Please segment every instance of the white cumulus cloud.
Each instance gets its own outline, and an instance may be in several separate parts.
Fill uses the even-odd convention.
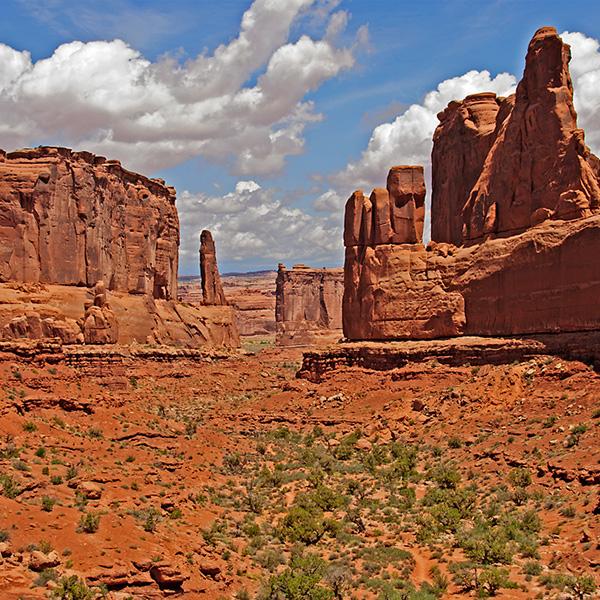
[[[219,262],[238,263],[242,265],[249,260],[261,265],[275,267],[280,262],[295,262],[303,261],[314,264],[333,261],[341,263],[343,257],[340,244],[342,236],[341,222],[337,215],[313,216],[282,199],[283,193],[279,188],[263,189],[253,181],[238,181],[234,191],[222,196],[212,196],[185,191],[178,195],[177,205],[181,220],[181,236],[180,259],[183,272],[196,272],[200,232],[204,229],[210,229],[216,244]]]
[[[305,95],[354,65],[359,40],[349,47],[337,47],[333,35],[345,27],[346,20],[340,12],[330,15],[330,27],[322,40],[303,35],[295,42],[288,42],[291,25],[307,10],[323,11],[323,4],[312,0],[255,0],[243,16],[239,36],[227,44],[220,45],[210,56],[205,53],[182,65],[169,56],[153,63],[122,41],[73,42],[62,45],[50,57],[33,63],[29,54],[0,44],[0,108],[3,118],[0,128],[0,146],[8,150],[41,143],[63,144],[121,159],[127,167],[147,174],[176,165],[196,156],[202,156],[228,165],[234,174],[270,174],[282,171],[287,157],[304,152],[304,131],[307,125],[322,118]],[[245,84],[253,78],[255,85]]]

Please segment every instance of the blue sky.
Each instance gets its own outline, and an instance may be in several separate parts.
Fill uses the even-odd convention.
[[[424,164],[427,170],[436,114],[450,101],[478,91],[511,92],[522,73],[527,45],[536,29],[547,24],[569,33],[576,106],[591,149],[600,153],[600,1],[532,0],[394,0],[177,0],[165,1],[103,0],[3,0],[0,27],[0,146],[6,150],[42,144],[64,145],[120,159],[127,168],[162,178],[177,189],[181,229],[180,274],[197,274],[198,234],[203,227],[212,229],[221,271],[249,271],[302,262],[317,267],[343,264],[342,227],[344,201],[354,189],[369,191],[384,184],[387,170],[395,164]]]

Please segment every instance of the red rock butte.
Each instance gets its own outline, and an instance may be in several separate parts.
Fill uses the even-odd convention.
[[[276,284],[276,342],[278,346],[320,346],[338,342],[343,337],[342,326],[343,268],[317,269],[299,264],[288,270],[280,262],[278,270]]]
[[[421,167],[392,167],[386,190],[375,190],[368,200],[358,191],[347,201],[344,238],[346,248],[343,310],[344,332],[349,340],[426,339],[466,335],[509,335],[600,330],[600,160],[585,146],[583,130],[578,129],[569,69],[570,49],[551,26],[538,29],[529,45],[523,77],[514,95],[504,99],[492,93],[477,94],[452,103],[439,115],[432,155],[432,241],[425,247],[421,242],[424,183],[415,175]],[[394,216],[399,204],[389,185],[398,172],[405,183],[401,196],[409,198],[400,229]]]
[[[205,345],[235,345],[239,344],[230,307],[213,298],[214,307],[204,307],[200,310],[177,303],[179,224],[175,201],[175,190],[159,179],[151,179],[124,169],[119,162],[85,152],[74,152],[66,148],[40,147],[7,153],[0,151],[0,295],[3,299],[0,314],[0,336],[5,339],[24,338],[58,338],[67,343],[162,343],[195,347]]]

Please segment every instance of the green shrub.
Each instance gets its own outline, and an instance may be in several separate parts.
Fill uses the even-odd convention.
[[[461,447],[462,445],[462,441],[460,437],[456,435],[455,435],[448,437],[447,443],[448,447],[452,449],[457,449]]]
[[[22,493],[23,490],[18,482],[12,475],[8,474],[2,474],[0,477],[0,484],[2,487],[2,491],[3,495],[9,498],[15,498]]]
[[[33,585],[39,587],[45,587],[48,581],[55,581],[58,577],[58,572],[51,568],[47,568],[42,571],[39,574],[33,581]]]
[[[52,598],[55,600],[91,600],[95,595],[87,586],[83,580],[79,579],[75,574],[69,577],[61,577],[57,583],[57,587],[52,592]]]
[[[317,507],[309,509],[299,506],[293,506],[283,519],[280,531],[281,537],[292,542],[300,542],[309,545],[318,543],[324,536],[329,531],[335,530],[336,526],[335,522],[324,519],[322,511]]]
[[[45,495],[43,495],[41,499],[41,504],[42,510],[46,511],[47,512],[51,512],[56,502],[57,501],[53,498],[49,496]]]
[[[34,422],[28,421],[24,423],[23,424],[23,430],[30,433],[34,432],[37,430],[37,426]]]
[[[94,533],[98,531],[101,515],[91,512],[87,512],[82,515],[79,521],[77,530],[80,532],[89,533]]]

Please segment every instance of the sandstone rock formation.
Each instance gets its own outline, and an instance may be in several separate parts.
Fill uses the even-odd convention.
[[[9,281],[50,283],[93,287],[101,279],[111,291],[151,295],[156,298],[172,299],[177,297],[177,280],[179,229],[174,189],[166,187],[162,181],[148,178],[125,170],[118,161],[105,159],[87,152],[74,152],[65,148],[40,147],[8,153],[0,152],[0,281]]]
[[[347,202],[345,228],[344,334],[351,339],[422,339],[464,335],[501,335],[600,330],[600,161],[585,147],[582,130],[577,129],[568,64],[571,52],[552,28],[541,28],[529,44],[525,73],[514,97],[503,99],[484,93],[451,103],[441,115],[434,139],[433,162],[432,241],[425,249],[422,244],[393,243],[385,234],[387,221],[374,216],[375,206],[380,204],[379,191],[368,202],[357,192]],[[370,238],[364,235],[364,223],[374,231]]]
[[[152,179],[124,170],[118,161],[105,159],[86,152],[74,152],[65,148],[41,147],[8,153],[0,152],[0,335],[5,339],[27,338],[32,339],[57,338],[66,344],[149,343],[196,347],[206,345],[240,346],[231,306],[188,307],[177,302],[177,281],[179,228],[174,189],[166,186],[162,180]]]
[[[507,99],[496,97],[495,93],[483,93],[469,96],[461,102],[452,101],[445,110],[438,115],[440,123],[435,132],[432,156],[432,178],[434,182],[432,193],[432,201],[431,238],[437,241],[461,245],[463,233],[463,221],[462,212],[472,190],[480,175],[486,158],[502,124],[514,103],[514,96]]]
[[[203,303],[207,305],[227,305],[228,303],[225,297],[219,276],[216,257],[216,251],[211,232],[204,229],[201,233],[200,260],[200,266],[202,282]]]
[[[344,241],[346,248],[344,273],[343,332],[351,339],[383,339],[392,337],[436,337],[440,335],[457,335],[464,324],[464,303],[459,294],[449,294],[427,277],[425,248],[421,242],[423,230],[425,187],[422,167],[398,166],[391,169],[388,175],[386,189],[377,188],[367,200],[360,191],[355,192],[346,203]]]
[[[425,190],[423,166],[396,166],[391,169],[388,175],[386,188],[378,188],[373,191],[370,198],[366,198],[360,190],[355,192],[347,202],[345,212],[344,243],[346,247],[393,243],[415,243],[421,241],[423,231]]]
[[[343,272],[342,268],[332,269],[315,269],[302,265],[295,265],[292,270],[288,270],[280,263],[276,283],[276,344],[282,346],[304,346],[319,345],[337,342],[342,335],[342,316]]]
[[[189,348],[208,346],[238,347],[240,343],[234,323],[233,306],[192,306],[177,302],[155,299],[150,296],[107,291],[106,296],[118,324],[117,344],[134,344],[171,345]],[[7,340],[56,338],[66,344],[81,344],[85,342],[81,324],[86,311],[85,306],[90,303],[90,290],[84,287],[32,284],[0,283],[0,337]]]
[[[104,282],[100,281],[94,286],[94,296],[93,300],[89,300],[84,304],[85,310],[82,326],[84,338],[86,344],[112,344],[118,342],[118,323],[116,319],[115,314],[108,303],[105,289]]]
[[[441,122],[434,135],[433,166],[432,239],[452,243],[480,241],[490,236],[504,236],[517,234],[547,219],[573,219],[588,216],[598,211],[600,200],[600,162],[585,145],[583,131],[577,128],[577,118],[573,103],[573,89],[569,73],[570,47],[563,43],[553,27],[544,27],[537,31],[529,45],[523,77],[514,96],[507,99],[496,98],[493,94],[471,96],[460,103],[452,103],[440,116]],[[458,232],[462,219],[462,232]]]
[[[228,302],[233,306],[236,326],[240,337],[269,336],[274,336],[276,328],[275,313],[276,271],[259,271],[244,273],[231,273],[220,277]],[[202,304],[203,300],[201,279],[190,276],[179,277],[179,295],[182,301],[188,303]]]

